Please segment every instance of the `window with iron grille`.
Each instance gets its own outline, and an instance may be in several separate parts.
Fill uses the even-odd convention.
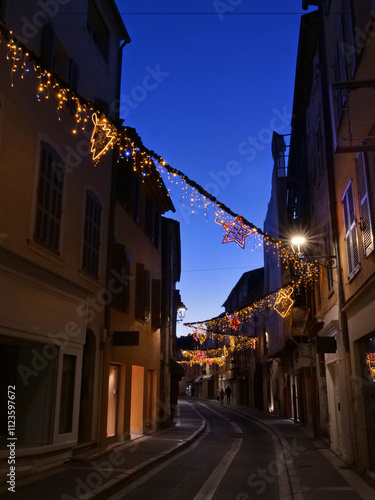
[[[82,270],[96,278],[98,277],[99,269],[100,238],[101,218],[102,207],[98,198],[93,192],[87,190],[86,196],[84,231],[83,254]]]
[[[34,232],[34,240],[56,253],[59,253],[61,220],[64,173],[64,167],[55,151],[50,146],[43,142],[41,146],[39,174],[37,192],[36,214]]]
[[[350,180],[342,199],[343,213],[344,217],[345,237],[348,266],[348,278],[351,279],[358,272],[360,265],[359,249],[358,242],[357,225],[354,200],[352,179]]]

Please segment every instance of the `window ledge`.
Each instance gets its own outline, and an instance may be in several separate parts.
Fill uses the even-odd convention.
[[[79,274],[82,279],[89,283],[93,286],[100,290],[104,288],[104,285],[99,281],[99,277],[98,280],[91,276],[81,269],[80,271],[79,269]]]
[[[56,264],[61,267],[65,267],[65,261],[62,259],[57,255],[51,251],[47,249],[30,239],[28,239],[28,245],[29,249],[39,255]]]

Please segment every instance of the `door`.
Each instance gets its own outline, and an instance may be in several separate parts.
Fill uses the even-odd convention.
[[[107,424],[107,438],[116,436],[117,422],[118,393],[119,369],[118,365],[111,364],[109,371],[108,394]]]

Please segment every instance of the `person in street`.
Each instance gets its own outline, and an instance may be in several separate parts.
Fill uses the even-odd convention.
[[[220,397],[221,403],[223,403],[225,394],[223,388],[222,388],[220,392]]]
[[[225,393],[227,397],[227,403],[230,403],[231,393],[232,391],[229,385],[228,385],[225,391]]]

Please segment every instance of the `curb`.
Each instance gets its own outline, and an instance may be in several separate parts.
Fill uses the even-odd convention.
[[[206,429],[207,422],[206,419],[202,419],[202,423],[199,429],[182,442],[163,452],[154,458],[145,461],[135,467],[124,472],[115,478],[109,481],[102,486],[97,488],[89,494],[81,497],[82,500],[89,500],[93,499],[100,500],[107,500],[109,496],[115,494],[120,489],[141,476],[167,459],[175,455],[192,444],[197,438],[203,434]]]

